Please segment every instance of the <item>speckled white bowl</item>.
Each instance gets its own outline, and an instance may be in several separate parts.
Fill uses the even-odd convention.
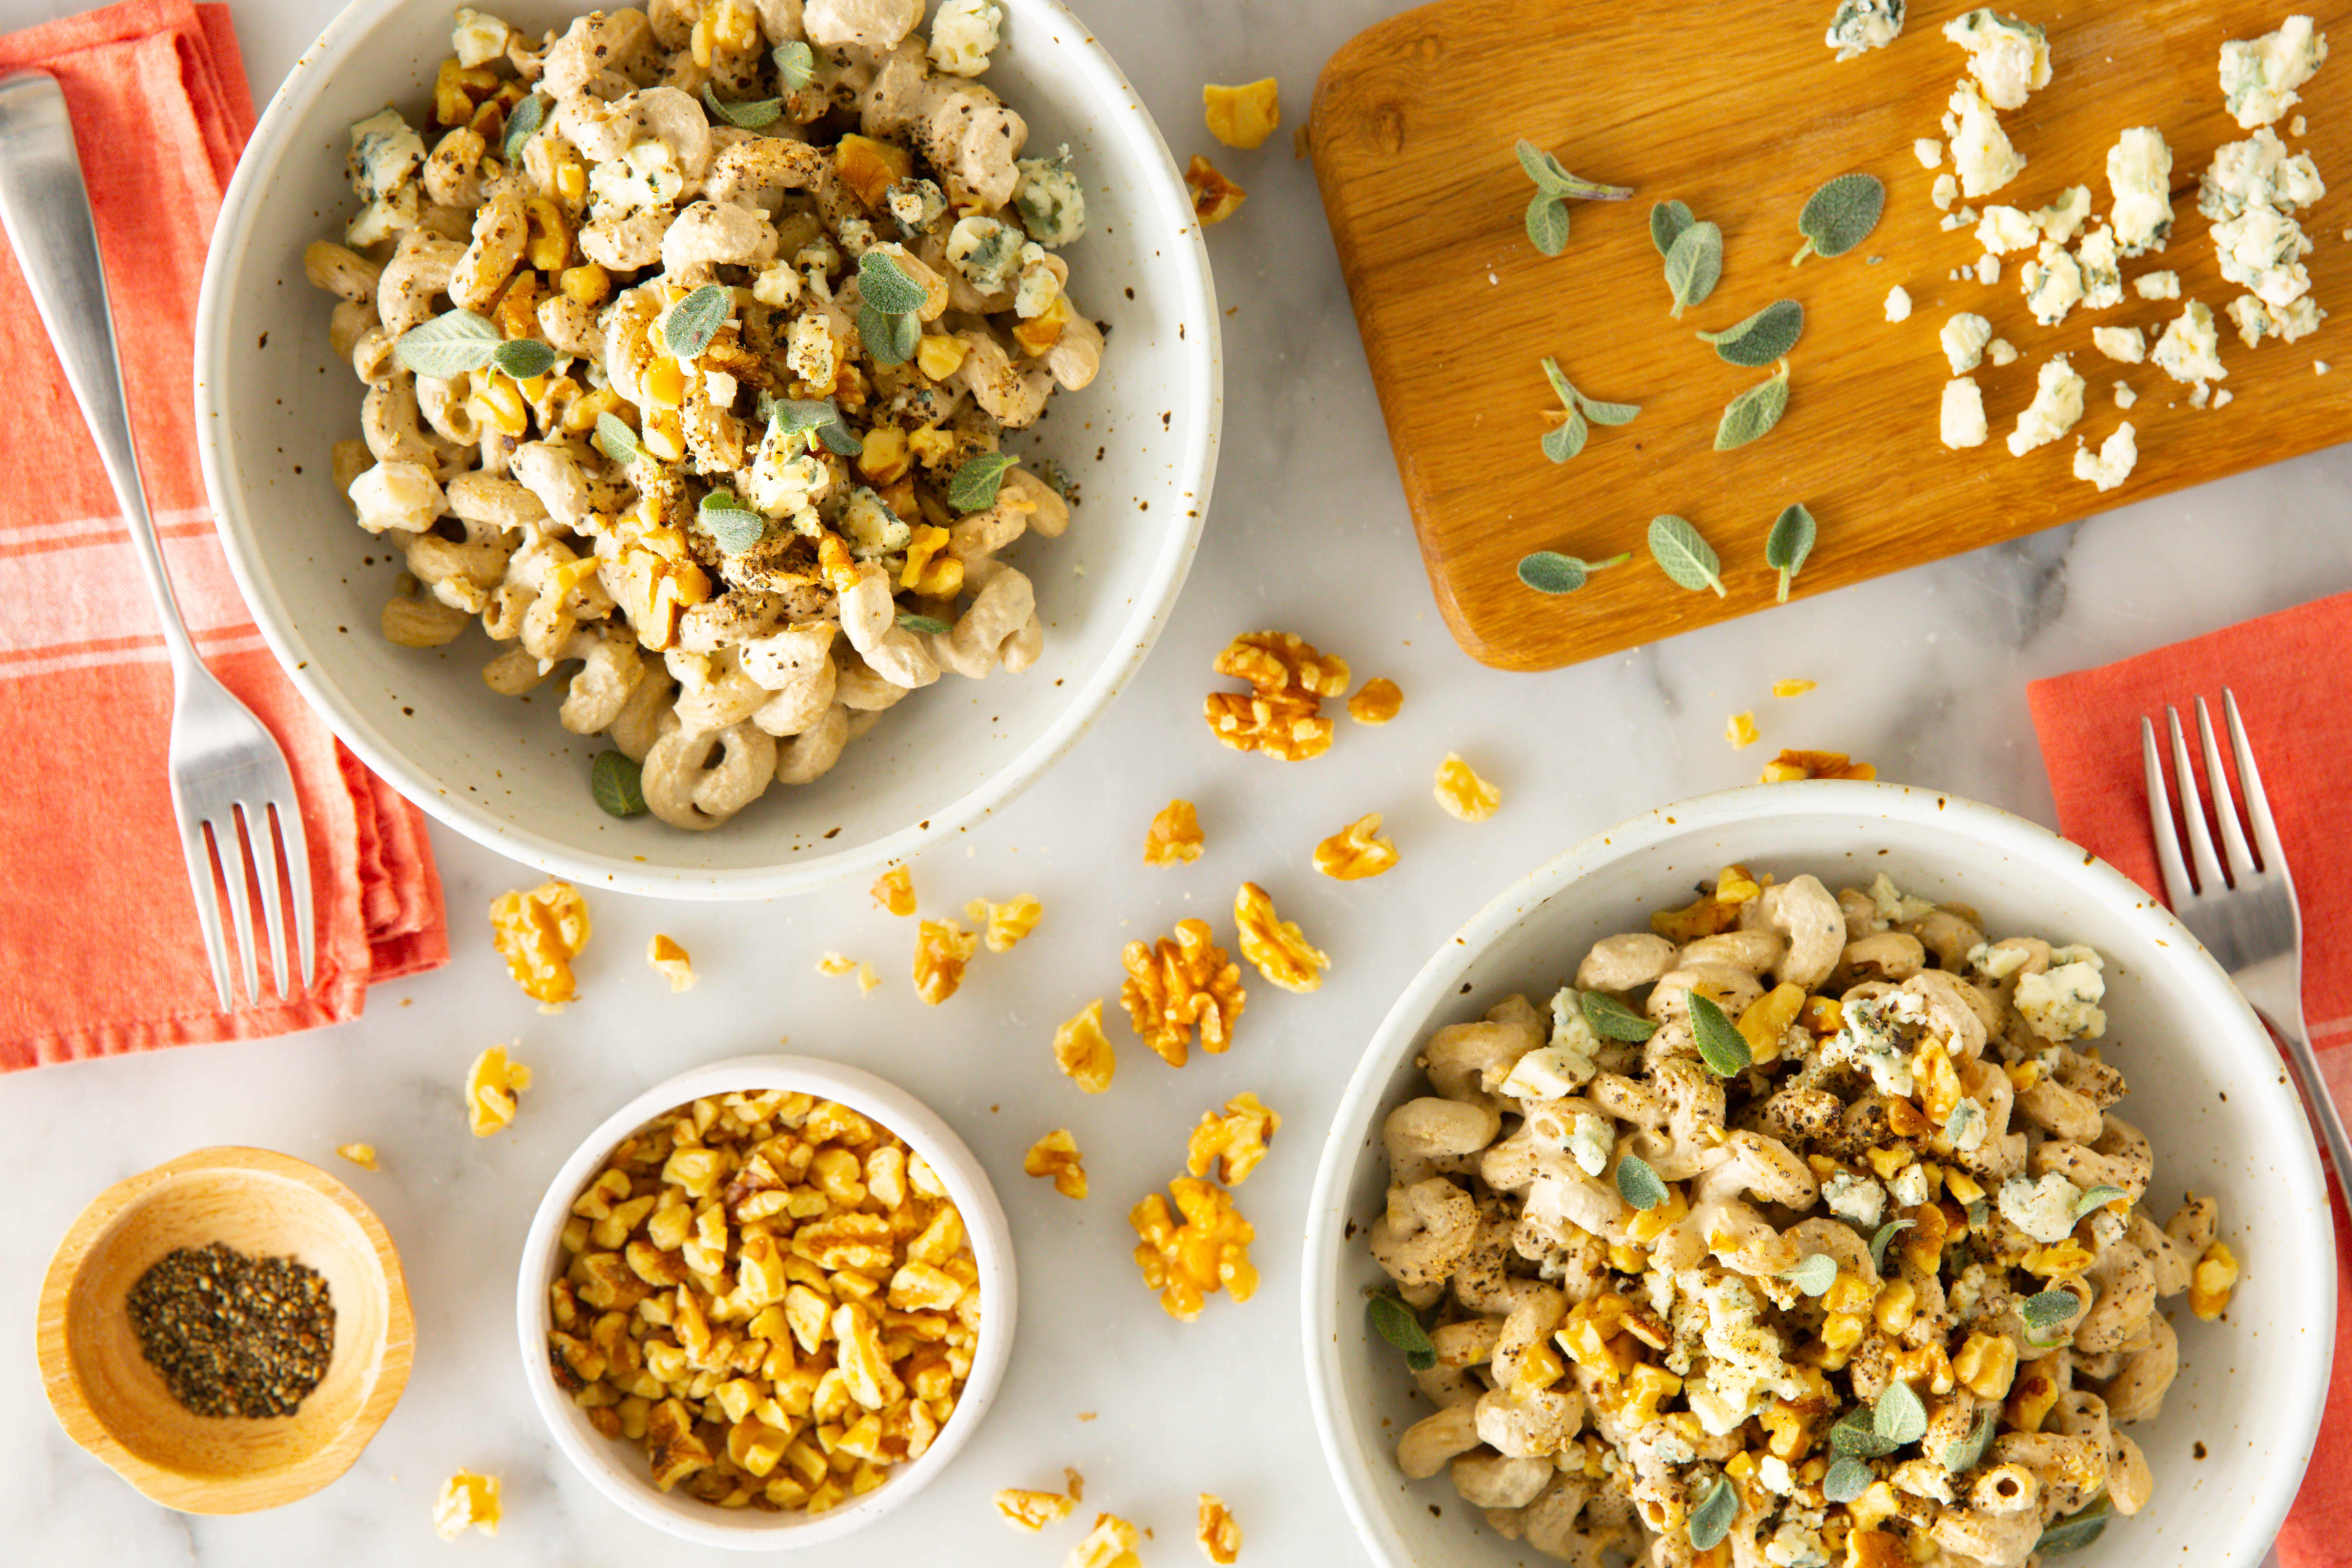
[[[737,1058],[698,1068],[655,1085],[619,1109],[586,1137],[554,1176],[531,1222],[518,1273],[517,1313],[524,1381],[560,1451],[605,1498],[641,1521],[694,1544],[741,1550],[780,1551],[835,1542],[906,1504],[949,1466],[984,1420],[1009,1363],[1017,1321],[1017,1278],[1010,1226],[979,1160],[944,1121],[902,1089],[858,1069],[812,1058],[776,1055]],[[656,1116],[705,1096],[773,1089],[805,1092],[847,1105],[894,1132],[939,1172],[963,1221],[979,1274],[984,1312],[971,1371],[950,1419],[922,1458],[893,1470],[885,1485],[820,1515],[723,1509],[654,1487],[639,1447],[604,1437],[553,1381],[548,1362],[551,1313],[549,1288],[564,1266],[560,1237],[575,1199],[620,1141]]]
[[[490,847],[574,881],[667,897],[739,899],[791,893],[870,873],[993,812],[1059,759],[1140,666],[1188,573],[1210,492],[1221,407],[1219,321],[1205,253],[1178,169],[1138,96],[1101,46],[1057,0],[1003,0],[1005,44],[986,79],[1029,122],[1032,148],[1069,146],[1086,183],[1090,233],[1069,249],[1074,298],[1111,330],[1100,377],[1082,394],[1057,393],[1043,423],[1014,444],[1063,463],[1084,498],[1063,540],[1023,540],[1006,558],[1033,573],[1048,638],[1042,660],[1020,677],[947,678],[901,704],[813,786],[776,786],[721,829],[701,835],[604,815],[588,791],[590,761],[607,742],[569,735],[556,721],[551,685],[526,704],[490,692],[479,677],[495,647],[475,631],[440,651],[394,647],[376,630],[398,563],[357,526],[330,477],[330,443],[357,434],[361,388],[326,342],[327,298],[305,283],[299,258],[310,240],[337,234],[352,203],[344,174],[348,123],[390,102],[421,105],[447,44],[453,0],[353,0],[300,60],[263,115],[226,195],[205,274],[196,332],[195,383],[203,470],[230,563],[257,624],[299,689],[352,750],[413,802]],[[521,0],[499,9],[520,26],[551,26],[590,7],[577,0]]]
[[[1444,1562],[1457,1568],[1532,1567],[1549,1560],[1489,1531],[1444,1479],[1412,1484],[1393,1462],[1396,1435],[1430,1407],[1415,1394],[1401,1357],[1367,1331],[1362,1291],[1383,1279],[1360,1235],[1381,1208],[1387,1176],[1377,1131],[1388,1110],[1419,1090],[1415,1054],[1435,1026],[1475,1017],[1513,990],[1548,1000],[1595,939],[1643,925],[1650,910],[1683,903],[1725,863],[1863,885],[1883,870],[1907,890],[1977,905],[1991,931],[2090,943],[2108,959],[2106,1055],[2128,1075],[2125,1113],[2153,1140],[2158,1193],[2194,1189],[2220,1195],[2225,1233],[2246,1270],[2224,1321],[2206,1325],[2180,1313],[2182,1371],[2157,1422],[2130,1427],[2156,1474],[2153,1501],[2074,1561],[2090,1568],[2163,1563],[2231,1568],[2260,1563],[2297,1489],[2320,1420],[2334,1346],[2335,1253],[2328,1202],[2314,1142],[2273,1044],[2222,972],[2161,904],[2080,847],[2000,809],[1892,784],[1830,782],[1749,786],[1658,809],[1573,847],[1512,887],[1447,942],[1406,989],[1369,1046],[1335,1119],[1308,1214],[1303,1306],[1310,1394],[1330,1468],[1368,1551],[1385,1568]]]

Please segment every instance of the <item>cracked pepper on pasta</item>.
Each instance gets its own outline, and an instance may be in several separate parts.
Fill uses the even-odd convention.
[[[2177,1370],[2177,1335],[2158,1302],[2182,1290],[2200,1319],[2219,1316],[2237,1275],[2211,1199],[2192,1195],[2158,1222],[2148,1140],[2114,1111],[2126,1082],[2093,1043],[2105,1029],[2101,956],[2028,936],[1990,941],[1975,910],[1909,897],[1886,879],[1833,893],[1811,874],[1782,882],[1731,866],[1696,903],[1594,944],[1545,1018],[1521,995],[1433,1035],[1423,1050],[1429,1087],[1384,1122],[1391,1184],[1369,1247],[1395,1286],[1373,1327],[1409,1352],[1420,1391],[1439,1407],[1402,1434],[1397,1460],[1417,1480],[1444,1470],[1495,1531],[1566,1562],[1790,1568],[2015,1565],[2142,1508],[2153,1479],[2125,1425],[2153,1418]]]
[[[534,37],[489,15],[462,9],[421,123],[389,107],[353,124],[349,170],[362,205],[339,243],[311,245],[305,273],[336,296],[331,342],[365,384],[361,439],[337,443],[333,469],[365,529],[397,545],[406,567],[382,628],[404,647],[443,647],[476,618],[502,647],[484,673],[492,689],[518,697],[565,671],[560,721],[641,762],[644,804],[674,827],[715,827],[776,783],[812,782],[889,706],[947,672],[973,679],[1034,665],[1044,639],[1030,578],[998,555],[1024,532],[1061,535],[1070,513],[1055,485],[998,457],[1003,434],[1035,423],[1054,388],[1083,389],[1098,370],[1103,334],[1069,300],[1061,247],[1084,233],[1084,195],[1066,156],[1024,157],[1025,122],[982,82],[1003,16],[988,0],[942,0],[925,37],[922,0],[652,0]]]

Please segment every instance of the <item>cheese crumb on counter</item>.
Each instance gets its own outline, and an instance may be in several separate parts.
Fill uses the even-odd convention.
[[[2125,256],[2135,256],[2164,248],[2175,217],[2169,194],[2173,156],[2160,132],[2151,126],[2126,130],[2106,157],[2107,179],[2114,203],[2110,218]]]
[[[1948,382],[1943,391],[1940,416],[1940,438],[1945,446],[1955,450],[1982,446],[1989,434],[1980,390],[1972,377],[1962,376]]]
[[[1978,367],[1992,334],[1986,317],[1971,312],[1958,312],[1948,320],[1939,334],[1939,342],[1953,374],[1960,375]]]
[[[1885,320],[1891,322],[1899,322],[1907,320],[1912,311],[1912,300],[1905,287],[1898,285],[1892,288],[1886,297],[1884,309]]]
[[[2060,245],[2046,241],[2042,244],[2034,258],[2024,263],[2021,272],[2021,288],[2035,321],[2042,326],[2057,326],[2084,297],[2083,276],[2077,260]]]
[[[2128,383],[2117,381],[2115,384],[2114,401],[2118,409],[2129,409],[2138,401],[2138,395],[2130,386]]]
[[[2072,369],[2067,354],[2053,354],[2038,371],[2036,393],[2030,405],[2019,415],[2016,426],[2006,441],[2011,456],[2019,456],[2058,439],[2074,427],[2083,415],[2084,383]]]
[[[2080,446],[2074,456],[2073,471],[2077,479],[2090,481],[2102,493],[2122,485],[2135,468],[2137,456],[2135,427],[2126,420],[2102,445],[2095,453]]]
[[[1913,142],[1913,153],[1924,169],[1934,170],[1940,166],[1944,154],[1941,142],[1932,138],[1919,138]]]
[[[2135,279],[2134,289],[2141,299],[2175,300],[2180,298],[2179,278],[2176,272],[2166,270],[2148,273]]]
[[[2144,363],[2146,356],[2145,336],[2138,328],[2116,328],[2101,327],[2093,329],[2094,344],[2101,353],[2113,360],[2128,363]]]
[[[2228,373],[2219,358],[2219,339],[2211,311],[2201,301],[2190,300],[2180,316],[2168,324],[2153,350],[2150,360],[2178,383],[2200,384],[2225,377]]]

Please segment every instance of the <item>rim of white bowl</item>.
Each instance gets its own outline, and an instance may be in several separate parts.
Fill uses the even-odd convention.
[[[382,0],[351,0],[296,63],[259,118],[225,195],[204,270],[194,330],[194,393],[197,440],[205,485],[233,577],[258,628],[290,681],[346,746],[406,799],[478,843],[552,875],[643,896],[749,900],[793,895],[843,882],[955,835],[1005,805],[1066,755],[1139,670],[1159,637],[1190,572],[1211,501],[1223,413],[1223,360],[1215,289],[1202,233],[1172,154],[1138,92],[1091,30],[1060,0],[1001,0],[1021,26],[1057,30],[1076,69],[1094,78],[1104,100],[1120,105],[1104,124],[1129,152],[1130,172],[1172,237],[1164,250],[1181,270],[1176,289],[1205,329],[1181,340],[1189,379],[1206,386],[1205,405],[1189,423],[1181,464],[1193,499],[1166,537],[1105,663],[1079,679],[1062,713],[1034,742],[976,788],[934,809],[917,825],[814,858],[770,867],[719,870],[652,866],[633,856],[593,854],[520,828],[408,764],[387,733],[320,677],[250,536],[237,464],[226,443],[226,416],[214,390],[235,372],[221,298],[247,256],[250,221],[291,141],[292,126],[330,87],[337,69],[390,10]]]
[[[1454,995],[1463,976],[1496,942],[1540,906],[1592,870],[1652,845],[1724,824],[1772,816],[1861,813],[1949,827],[1961,823],[1990,847],[2042,861],[2061,851],[2066,870],[2179,954],[2183,973],[2251,1047],[2274,1049],[2263,1026],[2217,963],[2163,904],[2107,863],[2039,824],[1992,805],[1920,786],[1860,781],[1810,781],[1741,786],[1661,806],[1582,840],[1510,885],[1449,939],[1410,982],[1370,1041],[1330,1124],[1309,1204],[1301,1277],[1303,1329],[1310,1402],[1328,1467],[1360,1541],[1384,1568],[1412,1568],[1412,1557],[1370,1492],[1387,1453],[1366,1453],[1345,1417],[1351,1403],[1333,1350],[1339,1330],[1338,1293],[1345,1205],[1372,1111],[1385,1092],[1402,1050],[1420,1037],[1438,1005]],[[2235,1552],[2212,1568],[2235,1568],[2261,1562],[2299,1489],[2318,1430],[2329,1384],[2325,1367],[2301,1387],[2279,1390],[2274,1408],[2293,1464],[2270,1466],[2259,1476]],[[2318,1216],[2319,1244],[2333,1255],[2333,1213],[2317,1152],[2300,1105],[2284,1076],[2256,1074],[2242,1091],[2271,1100],[2271,1111],[2302,1132],[2285,1156],[2292,1188],[2281,1197]],[[2303,1304],[2305,1321],[2326,1327],[2335,1321],[2335,1270],[2315,1268]]]
[[[868,1072],[821,1058],[779,1054],[731,1058],[688,1070],[646,1089],[600,1123],[555,1173],[530,1222],[517,1277],[517,1322],[525,1384],[557,1447],[600,1493],[637,1521],[694,1544],[736,1550],[784,1551],[837,1541],[903,1506],[947,1468],[984,1421],[1009,1363],[1018,1317],[1017,1272],[1009,1222],[980,1161],[946,1121],[909,1092]],[[548,1370],[548,1337],[552,1326],[549,1292],[570,1207],[594,1171],[621,1140],[657,1115],[707,1095],[772,1089],[797,1090],[836,1100],[881,1123],[932,1164],[962,1217],[980,1277],[984,1310],[971,1367],[949,1421],[922,1458],[894,1469],[884,1485],[821,1515],[722,1509],[655,1488],[635,1447],[602,1436],[555,1384]]]

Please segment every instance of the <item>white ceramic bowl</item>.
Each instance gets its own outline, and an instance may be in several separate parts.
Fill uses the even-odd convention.
[[[979,1160],[942,1119],[901,1089],[860,1070],[808,1057],[747,1056],[697,1068],[650,1088],[614,1113],[583,1141],[553,1178],[531,1222],[519,1269],[516,1310],[525,1383],[559,1449],[599,1491],[631,1516],[679,1539],[703,1546],[777,1552],[836,1541],[904,1505],[950,1465],[985,1417],[1009,1362],[1017,1320],[1017,1279],[1011,1233],[1003,1209]],[[847,1105],[897,1134],[940,1173],[964,1223],[980,1277],[984,1313],[971,1368],[950,1420],[920,1459],[894,1468],[884,1486],[815,1517],[749,1509],[726,1510],[654,1487],[639,1447],[601,1436],[555,1384],[548,1366],[548,1336],[552,1326],[549,1288],[562,1271],[561,1233],[574,1200],[619,1142],[656,1116],[704,1096],[774,1089],[803,1091]]]
[[[398,563],[357,527],[330,476],[330,443],[357,434],[361,387],[326,344],[327,297],[305,284],[299,258],[310,240],[336,236],[352,201],[344,174],[348,123],[390,102],[419,107],[448,45],[453,0],[353,0],[297,65],[263,115],[226,195],[205,274],[196,332],[195,384],[204,476],[232,567],[255,619],[299,689],[352,750],[403,794],[455,828],[511,857],[578,881],[667,897],[765,898],[868,874],[987,816],[1065,753],[1142,663],[1187,574],[1208,501],[1221,407],[1219,321],[1205,253],[1178,169],[1137,95],[1105,51],[1057,0],[1002,0],[1006,41],[986,79],[1028,121],[1033,149],[1068,144],[1086,183],[1090,232],[1068,250],[1075,299],[1111,329],[1100,377],[1083,393],[1057,393],[1043,423],[1013,444],[1063,463],[1084,497],[1063,540],[1024,539],[1006,558],[1033,571],[1048,642],[1042,660],[1019,677],[946,678],[900,705],[813,786],[776,786],[721,829],[701,835],[604,815],[588,791],[589,762],[608,742],[570,735],[556,722],[550,686],[527,706],[488,690],[479,677],[495,647],[474,630],[441,651],[392,647],[376,629]],[[519,26],[546,27],[589,8],[583,0],[521,0],[499,9]]]
[[[1433,1027],[1475,1017],[1515,990],[1544,1005],[1596,938],[1643,925],[1652,909],[1684,903],[1725,864],[1863,885],[1883,870],[1908,891],[1976,904],[1991,931],[2090,943],[2108,959],[2106,1056],[2128,1075],[2127,1116],[2153,1140],[2158,1193],[2192,1188],[2220,1195],[2224,1233],[2246,1268],[2224,1321],[2206,1325],[2180,1313],[2182,1371],[2156,1423],[2130,1427],[2156,1474],[2153,1501],[2075,1560],[2086,1568],[2160,1562],[2232,1568],[2259,1563],[2294,1495],[2315,1435],[2328,1381],[2335,1314],[2333,1231],[2316,1151],[2273,1045],[2221,970],[2160,903],[2074,844],[1996,808],[1900,785],[1832,782],[1750,786],[1664,807],[1586,841],[1530,875],[1478,914],[1412,982],[1367,1049],[1334,1121],[1308,1214],[1303,1306],[1310,1393],[1327,1456],[1350,1515],[1374,1560],[1388,1568],[1435,1563],[1475,1568],[1549,1561],[1489,1531],[1444,1479],[1408,1483],[1392,1458],[1397,1434],[1431,1408],[1415,1394],[1400,1355],[1367,1331],[1362,1290],[1383,1280],[1360,1236],[1381,1207],[1387,1177],[1377,1132],[1389,1110],[1421,1090],[1413,1057]]]

